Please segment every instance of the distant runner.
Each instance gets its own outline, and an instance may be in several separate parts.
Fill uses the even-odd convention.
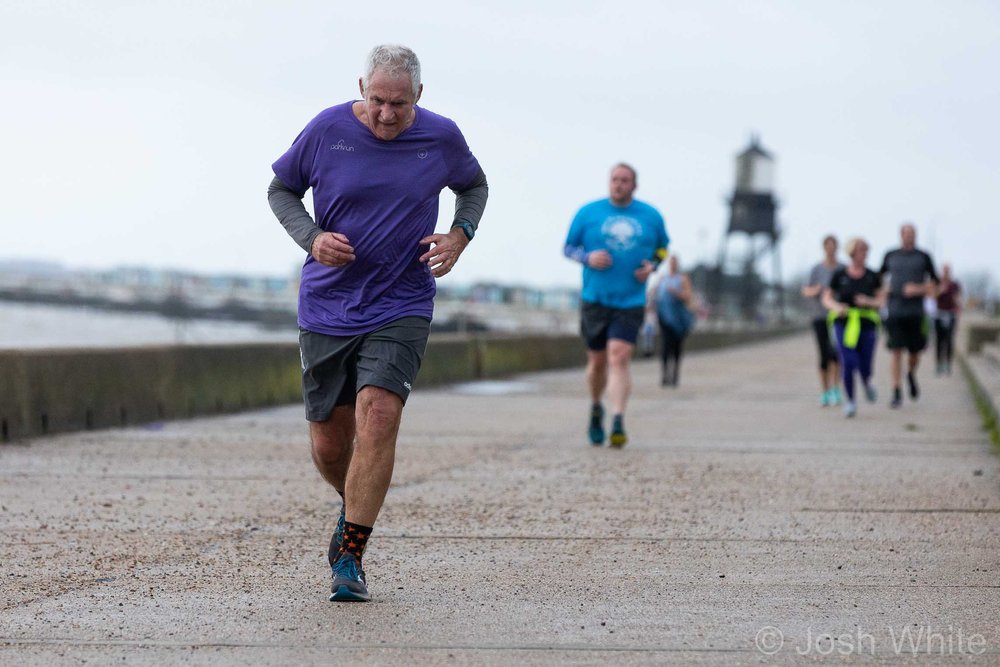
[[[695,317],[691,307],[693,296],[691,282],[688,276],[680,271],[678,255],[672,253],[667,261],[667,269],[665,273],[662,266],[656,271],[650,281],[655,283],[653,290],[656,311],[660,329],[662,349],[661,386],[677,387],[679,383],[679,369],[683,351],[683,344],[695,322]]]
[[[601,446],[605,440],[603,396],[606,388],[613,415],[609,440],[612,447],[622,447],[628,442],[624,424],[624,414],[631,387],[630,361],[643,320],[646,300],[645,282],[656,267],[665,258],[669,239],[662,216],[654,207],[632,198],[637,185],[636,172],[630,165],[620,163],[611,170],[610,197],[592,202],[581,208],[572,221],[563,254],[583,265],[581,333],[588,350],[587,379],[592,403],[588,428],[590,443]]]
[[[920,392],[916,376],[921,354],[927,344],[929,325],[924,308],[924,297],[934,295],[934,286],[938,279],[930,255],[915,247],[916,231],[912,224],[902,224],[900,231],[902,246],[886,254],[880,270],[880,275],[890,274],[887,324],[888,348],[891,352],[891,371],[893,386],[893,397],[889,407],[896,408],[902,406],[902,353],[905,348],[908,352],[907,379],[910,398],[917,401]]]
[[[962,292],[960,283],[953,279],[950,264],[942,264],[941,283],[937,287],[935,329],[937,375],[951,375],[954,349],[954,337],[958,324],[958,318],[961,311],[961,298]]]
[[[842,363],[843,384],[848,399],[844,406],[844,415],[849,418],[854,417],[857,410],[854,379],[855,372],[860,376],[867,400],[873,403],[877,400],[877,393],[871,382],[874,355],[880,321],[878,311],[884,300],[880,275],[866,267],[868,243],[860,238],[852,238],[845,244],[845,250],[851,260],[850,266],[838,268],[832,275],[829,286],[824,290],[823,304],[829,311],[829,318],[833,325]]]
[[[829,235],[823,239],[824,259],[812,268],[807,285],[803,286],[801,292],[802,296],[808,299],[812,318],[812,326],[817,344],[819,356],[819,375],[822,392],[820,398],[820,406],[838,405],[843,401],[839,385],[839,356],[830,339],[827,317],[827,309],[823,304],[823,292],[830,284],[830,279],[835,271],[844,267],[836,258],[838,246],[835,236]]]

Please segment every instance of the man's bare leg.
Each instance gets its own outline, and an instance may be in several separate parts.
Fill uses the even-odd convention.
[[[613,415],[612,429],[610,442],[614,446],[624,446],[627,440],[624,430],[623,419],[627,402],[631,389],[630,363],[634,345],[625,341],[617,339],[610,339],[608,346],[608,395]]]
[[[622,340],[612,339],[608,345],[608,395],[613,414],[618,415],[624,414],[627,402],[631,389],[630,362],[633,351],[634,345]]]
[[[335,407],[329,418],[323,422],[309,422],[312,459],[321,475],[338,493],[343,501],[345,494],[345,482],[352,455],[355,432],[355,417],[353,404]],[[328,556],[331,567],[339,554],[342,542],[345,504],[342,504],[340,515],[329,546]]]
[[[586,376],[592,402],[590,420],[588,428],[588,436],[592,445],[602,445],[605,439],[605,432],[603,424],[604,411],[601,403],[608,381],[608,358],[606,350],[587,350],[587,360]]]
[[[586,375],[592,401],[592,403],[597,404],[601,403],[604,392],[608,382],[608,356],[606,350],[588,350],[587,355],[588,359],[586,371]]]
[[[889,406],[895,408],[900,407],[901,403],[902,349],[893,349],[891,352],[891,377],[893,385],[893,398]]]
[[[374,525],[384,501],[393,473],[396,441],[403,407],[402,399],[394,393],[380,387],[366,386],[358,393],[355,417],[356,421],[356,436],[354,450],[346,478],[346,519],[349,523],[370,527]]]
[[[338,556],[333,564],[333,578],[330,601],[365,601],[370,599],[365,575],[361,567],[362,555],[385,498],[393,472],[396,440],[404,401],[399,396],[385,389],[370,385],[362,388],[358,393],[354,412],[355,432],[354,449],[345,479],[345,500],[346,512],[343,533],[343,541]]]
[[[916,400],[919,396],[919,387],[916,380],[916,372],[920,362],[921,354],[920,352],[909,352],[908,357],[908,383],[910,395],[913,400]]]
[[[352,404],[334,408],[329,419],[324,422],[309,422],[312,459],[322,477],[343,497],[345,489],[345,482],[352,455],[355,432],[355,408]]]

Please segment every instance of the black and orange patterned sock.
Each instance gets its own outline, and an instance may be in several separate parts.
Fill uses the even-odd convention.
[[[345,521],[344,534],[344,540],[341,549],[341,553],[348,552],[353,553],[360,563],[367,542],[373,528]]]

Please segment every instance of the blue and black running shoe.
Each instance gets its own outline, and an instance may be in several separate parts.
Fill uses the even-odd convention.
[[[588,430],[588,434],[591,444],[595,446],[600,446],[604,443],[605,437],[605,433],[603,425],[604,411],[603,407],[599,404],[594,404],[591,411],[590,420]]]
[[[332,572],[333,576],[330,601],[368,601],[370,597],[367,587],[365,575],[360,563],[353,553],[345,551],[333,565]]]
[[[615,448],[620,448],[624,447],[628,440],[623,424],[623,419],[622,415],[614,415],[612,429],[610,440],[610,445]]]
[[[345,506],[342,502],[338,522],[331,538],[328,554],[329,566],[333,567],[339,556],[343,542],[345,522]]]

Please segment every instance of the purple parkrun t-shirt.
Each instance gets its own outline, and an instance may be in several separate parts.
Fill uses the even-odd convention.
[[[405,316],[432,317],[435,280],[428,265],[418,259],[429,247],[418,242],[435,231],[440,194],[445,187],[461,190],[472,183],[480,167],[454,121],[416,106],[414,124],[390,141],[378,139],[354,114],[351,102],[325,109],[304,128],[287,152],[271,165],[280,182],[302,196],[311,187],[316,221],[322,230],[343,233],[354,249],[355,261],[337,268],[322,265],[309,255],[302,269],[298,308],[298,325],[305,330],[335,336],[364,334]]]

